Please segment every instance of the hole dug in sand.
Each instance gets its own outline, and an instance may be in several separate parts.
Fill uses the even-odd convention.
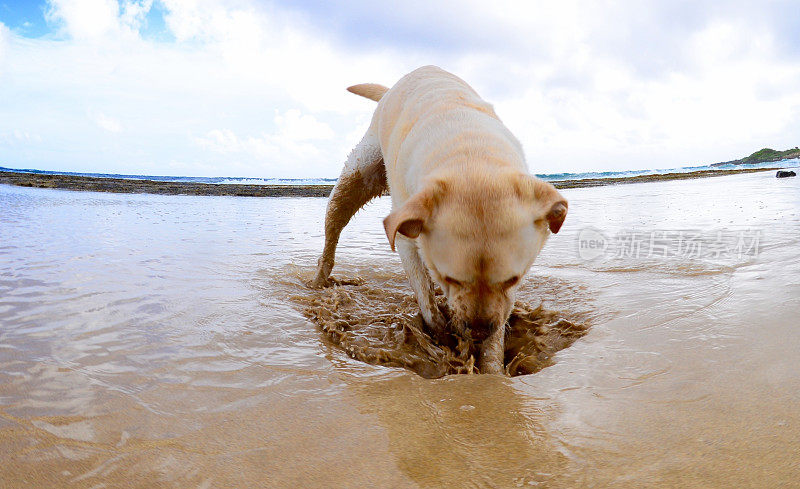
[[[432,340],[419,313],[419,308],[413,296],[405,291],[368,285],[359,280],[335,281],[335,285],[302,297],[295,297],[302,305],[304,315],[321,328],[330,340],[353,358],[371,364],[404,367],[426,378],[436,378],[451,374],[464,374],[479,373],[476,365],[477,347],[469,340],[450,334],[444,345]],[[553,363],[552,358],[556,352],[567,347],[586,334],[589,325],[568,320],[559,313],[517,301],[508,322],[505,347],[505,372],[512,376],[535,373]],[[440,309],[448,315],[444,296],[436,296]]]

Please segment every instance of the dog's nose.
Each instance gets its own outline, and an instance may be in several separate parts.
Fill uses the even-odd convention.
[[[473,321],[471,327],[471,336],[473,340],[477,341],[481,341],[485,340],[488,336],[492,334],[494,330],[494,326],[492,322],[488,320],[482,319],[478,319],[480,320]]]

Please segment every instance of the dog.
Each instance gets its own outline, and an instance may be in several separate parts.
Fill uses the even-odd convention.
[[[515,301],[516,289],[552,232],[557,234],[566,218],[568,203],[552,185],[529,175],[521,144],[499,119],[491,105],[485,101],[462,79],[436,66],[424,66],[404,76],[391,89],[374,83],[351,86],[348,91],[379,102],[364,138],[350,154],[329,199],[325,220],[325,243],[312,286],[323,287],[328,284],[339,236],[348,221],[365,203],[389,189],[393,209],[383,222],[390,247],[398,252],[426,324],[439,339],[449,332],[469,337],[479,346],[478,367],[482,373],[504,373],[505,327]],[[434,281],[444,293],[452,316],[449,323],[434,300]]]

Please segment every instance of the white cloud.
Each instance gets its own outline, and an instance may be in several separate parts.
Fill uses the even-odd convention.
[[[332,139],[334,136],[334,131],[326,124],[307,114],[303,114],[298,110],[292,109],[283,114],[276,113],[275,118],[275,123],[279,130],[278,136],[287,139],[295,141],[318,140]]]
[[[125,0],[122,6],[122,11],[120,17],[121,24],[126,26],[134,32],[138,32],[143,26],[145,19],[153,4],[153,0],[143,0],[139,1],[129,0]]]
[[[45,12],[45,18],[51,23],[59,26],[63,34],[74,40],[82,41],[115,38],[137,38],[146,16],[153,4],[153,0],[124,0],[121,4],[115,0],[48,0],[48,7]]]
[[[44,136],[24,151],[8,150],[2,155],[7,166],[132,173],[178,171],[188,174],[278,177],[336,176],[347,153],[368,123],[374,104],[343,91],[351,83],[374,82],[391,85],[403,74],[422,64],[438,64],[463,77],[488,99],[523,144],[534,172],[549,172],[674,166],[732,159],[764,146],[795,147],[800,114],[800,60],[784,30],[772,27],[781,21],[781,7],[760,8],[738,1],[721,10],[712,2],[650,2],[620,4],[567,1],[549,4],[513,2],[404,2],[391,9],[368,0],[303,7],[306,3],[267,4],[246,0],[161,0],[157,5],[175,42],[150,40],[140,32],[153,5],[152,0],[51,0],[48,15],[63,37],[28,39],[0,25],[0,135],[20,131]]]
[[[121,123],[117,120],[106,115],[100,112],[90,110],[88,113],[89,118],[99,127],[106,131],[114,133],[118,133],[122,131],[122,127]]]
[[[334,131],[326,124],[318,121],[312,116],[291,108],[283,114],[276,112],[274,119],[277,132],[255,136],[240,137],[231,129],[212,129],[203,136],[194,138],[195,143],[201,148],[224,155],[231,155],[243,157],[251,157],[257,160],[272,162],[282,162],[307,161],[311,159],[324,160],[325,156],[318,143],[334,138]]]
[[[3,63],[5,58],[6,58],[9,47],[9,42],[10,32],[8,28],[0,21],[0,76],[3,72]]]
[[[57,2],[53,6],[69,39],[61,41],[26,39],[11,35],[13,76],[0,80],[1,88],[12,95],[13,102],[0,106],[0,130],[19,127],[49,135],[48,142],[24,153],[4,154],[6,164],[47,168],[160,174],[173,167],[191,174],[259,176],[337,176],[347,152],[360,137],[352,134],[353,127],[364,127],[373,105],[345,92],[345,86],[373,78],[358,73],[379,73],[392,64],[391,58],[378,59],[372,54],[355,59],[289,26],[279,27],[271,18],[247,5],[232,7],[220,3],[166,2],[167,22],[184,42],[170,43],[148,41],[126,30],[124,22],[101,21],[102,28],[89,28],[83,20],[76,20],[74,5]],[[235,158],[219,150],[237,148]],[[108,131],[117,133],[112,140],[101,136]],[[124,8],[116,12],[119,20],[124,14]],[[85,106],[103,108],[87,112]],[[221,127],[237,137],[234,141]]]
[[[242,151],[243,145],[240,141],[239,137],[232,131],[227,129],[215,129],[210,131],[204,136],[195,138],[195,142],[201,147],[219,153],[232,153]]]
[[[33,143],[38,143],[42,142],[41,136],[37,134],[32,134],[26,131],[14,130],[3,133],[0,133],[0,141],[6,144],[21,144],[21,145]]]
[[[63,25],[64,32],[74,39],[94,39],[114,33],[120,29],[119,6],[115,0],[54,0],[50,2],[45,16],[49,21]]]

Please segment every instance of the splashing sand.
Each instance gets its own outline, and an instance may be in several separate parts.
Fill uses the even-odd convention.
[[[479,373],[476,365],[477,349],[473,341],[451,334],[443,344],[432,340],[419,313],[419,308],[413,296],[402,289],[381,286],[359,279],[338,281],[334,286],[293,298],[301,305],[302,313],[320,328],[333,343],[355,359],[372,364],[407,368],[426,378],[436,378],[451,374],[466,374]],[[588,331],[588,324],[568,319],[561,313],[544,309],[541,305],[534,307],[518,300],[508,321],[505,356],[505,372],[513,376],[534,373],[552,364],[553,354],[569,346]],[[444,297],[437,294],[438,307],[447,315],[447,309]]]

